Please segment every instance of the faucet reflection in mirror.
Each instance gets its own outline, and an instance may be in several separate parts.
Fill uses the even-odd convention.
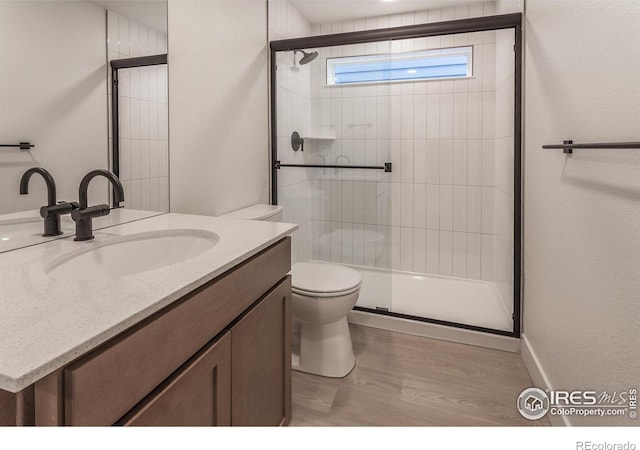
[[[102,176],[108,179],[113,186],[114,190],[114,207],[120,207],[120,203],[124,201],[124,190],[122,184],[116,175],[107,170],[102,169],[98,169],[92,171],[85,175],[80,184],[79,191],[79,209],[74,210],[70,215],[76,224],[76,234],[75,241],[82,241],[94,239],[92,219],[98,217],[109,215],[111,208],[106,204],[102,204],[88,207],[88,189],[90,181],[97,176]]]
[[[30,179],[33,174],[40,174],[44,180],[47,187],[47,196],[48,198],[47,205],[40,207],[40,216],[44,219],[44,232],[42,236],[46,237],[51,236],[57,236],[63,234],[60,228],[60,216],[64,214],[70,214],[74,209],[78,208],[78,204],[74,202],[69,203],[62,201],[56,204],[56,187],[54,179],[50,172],[43,168],[39,167],[33,167],[24,172],[20,181],[20,194],[24,195],[28,194],[28,188]]]

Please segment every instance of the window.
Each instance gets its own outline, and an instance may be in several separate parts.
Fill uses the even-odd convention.
[[[433,80],[457,78],[467,78],[472,76],[473,47],[467,46],[394,54],[384,54],[349,57],[327,58],[327,85],[337,85],[403,81]]]

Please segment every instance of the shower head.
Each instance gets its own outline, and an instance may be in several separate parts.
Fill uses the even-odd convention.
[[[299,62],[300,65],[304,65],[312,61],[318,56],[318,52],[317,51],[311,52],[307,52],[303,50],[294,50],[294,54],[300,52],[304,55],[303,56]]]

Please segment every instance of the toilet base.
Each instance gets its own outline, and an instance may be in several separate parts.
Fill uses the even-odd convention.
[[[295,370],[327,377],[341,378],[349,374],[355,365],[355,357],[346,316],[336,321],[328,324],[319,324],[304,322],[300,322],[299,353],[292,353],[292,368]]]

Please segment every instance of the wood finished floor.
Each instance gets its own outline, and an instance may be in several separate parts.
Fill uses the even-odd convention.
[[[524,426],[549,425],[548,419],[529,421],[521,417],[516,409],[515,402],[522,390],[533,385],[519,354],[442,341],[356,325],[349,325],[356,357],[356,367],[346,378],[334,379],[293,371],[293,411],[292,426]]]

